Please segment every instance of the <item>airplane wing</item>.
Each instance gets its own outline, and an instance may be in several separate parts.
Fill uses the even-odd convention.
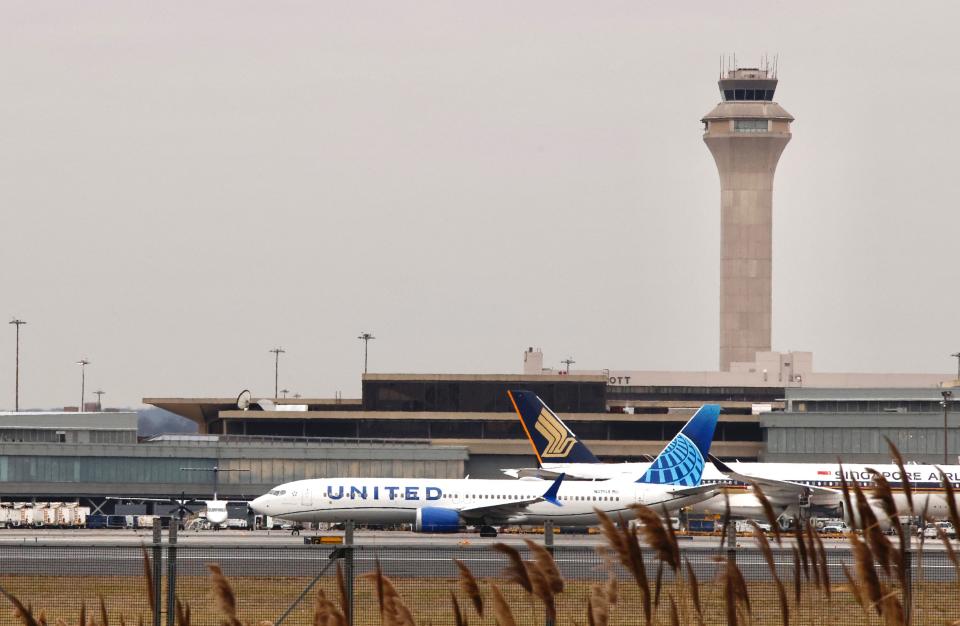
[[[719,485],[712,484],[706,485],[702,484],[697,486],[674,489],[669,492],[673,495],[682,496],[689,496],[707,493],[715,491],[719,491],[720,487]]]
[[[711,460],[718,471],[730,478],[745,483],[758,485],[770,501],[779,504],[795,504],[800,496],[806,496],[816,499],[820,503],[839,501],[842,496],[840,491],[832,488],[808,485],[789,481],[740,473],[735,471],[724,463],[711,455]]]
[[[536,478],[554,480],[563,473],[568,478],[593,478],[579,475],[574,471],[570,472],[568,471],[554,470],[543,468],[508,468],[506,469],[500,469],[502,473],[513,478]]]
[[[514,501],[479,505],[466,507],[459,510],[460,515],[466,519],[475,518],[481,518],[490,515],[501,517],[507,517],[523,510],[529,505],[544,501],[549,502],[557,506],[561,506],[557,497],[559,488],[565,477],[561,473],[542,496]]]

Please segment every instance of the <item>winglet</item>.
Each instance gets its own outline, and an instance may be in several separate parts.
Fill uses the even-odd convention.
[[[561,473],[542,496],[543,500],[551,503],[557,506],[562,506],[558,498],[559,488],[565,477],[565,473]]]
[[[735,474],[734,470],[727,465],[716,457],[711,454],[708,457],[718,471],[728,476]]]
[[[596,463],[600,462],[551,409],[534,392],[523,390],[509,390],[508,394],[541,467],[544,462],[579,463]]]

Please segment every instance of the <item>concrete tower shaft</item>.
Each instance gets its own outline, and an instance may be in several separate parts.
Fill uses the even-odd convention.
[[[720,177],[721,191],[720,369],[726,371],[733,362],[753,362],[757,353],[771,350],[772,267],[772,196],[774,175],[780,155],[791,137],[790,124],[794,118],[773,101],[777,81],[764,70],[745,68],[731,71],[718,82],[723,100],[703,118],[705,141],[715,160]]]

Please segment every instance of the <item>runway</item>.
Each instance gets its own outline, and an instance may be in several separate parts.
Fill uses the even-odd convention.
[[[153,554],[149,533],[130,531],[20,531],[0,533],[0,574],[56,576],[142,576],[142,544]],[[218,563],[229,577],[312,577],[321,571],[338,545],[304,545],[303,537],[279,531],[207,531],[180,534],[175,555],[179,576],[206,576],[206,563]],[[524,537],[540,543],[543,536],[503,534],[496,539],[482,538],[475,534],[427,535],[404,532],[357,532],[353,560],[358,574],[372,570],[378,560],[387,576],[402,578],[456,578],[455,557],[468,565],[477,576],[497,577],[507,563],[505,557],[488,547],[499,540],[525,551]],[[595,549],[604,543],[601,535],[555,535],[555,559],[564,578],[594,580],[605,577],[605,564]],[[699,579],[708,580],[721,574],[727,552],[719,548],[718,537],[695,537],[680,540],[683,557],[689,559]],[[923,578],[933,581],[954,581],[954,570],[940,542],[929,542],[924,548]],[[737,562],[748,580],[770,580],[768,568],[752,539],[740,537],[736,554]],[[843,578],[842,565],[852,566],[852,558],[846,540],[826,539],[830,577],[837,582]],[[784,540],[784,548],[774,551],[779,576],[792,579],[794,566],[790,540]],[[644,550],[649,575],[656,576],[656,560],[651,550]],[[166,544],[159,550],[165,562],[170,555]],[[914,567],[919,559],[914,553]]]
[[[81,546],[130,545],[150,544],[153,539],[151,530],[73,529],[69,530],[41,529],[0,529],[0,546],[16,543],[37,543]],[[498,542],[521,546],[525,538],[542,544],[543,535],[535,533],[518,534],[502,533],[497,538],[482,538],[476,533],[425,534],[406,531],[376,531],[358,530],[355,534],[355,544],[366,546],[425,546],[448,547],[486,545]],[[315,536],[343,536],[343,531],[303,531],[297,536],[286,530],[214,530],[201,531],[180,531],[177,538],[178,544],[205,546],[227,545],[279,547],[304,545],[304,538]],[[554,534],[555,546],[595,547],[606,544],[602,534]],[[719,546],[719,536],[690,536],[680,535],[678,539],[681,550],[692,548],[702,549]],[[845,538],[823,537],[825,549],[849,549],[849,543]],[[924,551],[941,551],[945,548],[940,541],[927,539],[924,546]],[[742,547],[754,547],[753,537],[740,536],[737,543]],[[783,533],[784,546],[792,545],[790,535]],[[913,544],[914,550],[919,549],[920,541],[914,537]],[[167,531],[163,530],[163,541],[167,542]],[[955,540],[954,548],[959,549]],[[772,536],[767,536],[773,544]]]

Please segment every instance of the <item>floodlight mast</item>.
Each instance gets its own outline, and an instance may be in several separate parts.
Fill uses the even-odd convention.
[[[275,355],[275,387],[274,398],[279,398],[278,373],[279,355],[285,353],[284,349],[280,347],[275,348],[268,351]]]
[[[370,340],[377,339],[372,334],[367,332],[362,332],[357,338],[364,342],[364,369],[363,371],[365,375],[368,370],[368,345]]]
[[[948,415],[953,396],[953,392],[950,390],[942,390],[941,392],[943,399],[941,403],[943,409],[944,425],[943,431],[944,441],[944,465],[948,465]]]
[[[83,358],[75,363],[81,366],[81,399],[79,408],[79,412],[83,412],[85,407],[84,408],[85,398],[85,367],[91,362],[84,358]]]
[[[15,318],[8,323],[14,325],[16,330],[15,367],[15,412],[19,412],[19,343],[20,327],[28,322],[17,318]]]

